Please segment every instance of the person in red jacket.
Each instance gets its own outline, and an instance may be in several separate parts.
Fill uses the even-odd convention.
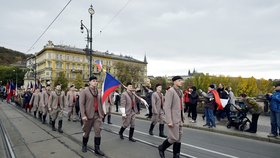
[[[191,117],[190,113],[191,113],[190,103],[189,94],[188,88],[189,89],[188,87],[184,92],[184,105],[185,105],[184,109],[184,113],[188,112],[188,117]]]

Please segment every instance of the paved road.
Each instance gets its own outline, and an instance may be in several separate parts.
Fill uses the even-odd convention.
[[[81,140],[82,136],[81,127],[78,122],[69,122],[65,119],[63,124],[64,134],[60,134],[52,131],[48,125],[44,125],[30,115],[12,106],[4,103],[0,103],[0,119],[5,121],[11,136],[14,150],[19,157],[57,157],[61,158],[84,157],[97,157],[93,152],[81,153]],[[279,157],[280,153],[279,144],[275,144],[236,137],[198,130],[186,128],[185,127],[182,142],[181,157],[215,158],[224,157],[234,158],[238,157],[267,158]],[[164,139],[157,136],[158,132],[158,126],[156,126],[154,132],[156,136],[151,136],[147,134],[150,123],[149,121],[141,120],[136,120],[136,127],[135,138],[139,140],[135,144],[126,139],[121,141],[116,133],[118,132],[121,124],[121,117],[117,115],[113,115],[112,119],[113,125],[103,124],[102,141],[101,149],[106,153],[106,157],[113,158],[158,158],[158,152],[156,148]],[[93,146],[93,138],[94,134],[92,131],[90,138],[89,144],[92,149]],[[172,152],[166,152],[166,157],[172,157]],[[126,130],[124,135],[128,135],[128,130]]]

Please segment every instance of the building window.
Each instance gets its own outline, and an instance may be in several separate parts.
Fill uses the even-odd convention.
[[[75,75],[76,74],[72,73],[72,79],[75,79]]]
[[[62,55],[60,55],[59,60],[60,60],[64,59],[62,57]]]
[[[66,68],[68,71],[69,69],[69,63],[67,63]]]
[[[80,64],[78,64],[78,70],[80,70]]]
[[[69,80],[70,77],[70,74],[68,73],[67,72],[66,76]]]
[[[67,55],[66,58],[67,61],[69,61],[69,55]]]
[[[57,69],[61,69],[62,67],[62,63],[60,62],[56,62],[56,67]]]
[[[48,59],[51,59],[51,53],[48,53]]]
[[[76,69],[75,68],[75,64],[72,64],[72,70]]]
[[[46,72],[46,76],[50,76],[50,73],[48,72]]]
[[[48,64],[49,69],[51,66],[51,62],[47,62]]]

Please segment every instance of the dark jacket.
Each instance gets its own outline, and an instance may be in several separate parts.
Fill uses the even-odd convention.
[[[202,95],[205,99],[205,108],[207,108],[214,109],[216,104],[215,100],[214,95],[212,92],[208,91],[207,93],[203,92],[202,91]]]
[[[189,100],[190,103],[194,105],[196,105],[198,101],[198,95],[196,91],[192,91],[192,93],[190,94],[188,94]]]

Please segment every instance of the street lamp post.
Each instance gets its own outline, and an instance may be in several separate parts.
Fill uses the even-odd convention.
[[[88,51],[88,43],[90,43],[90,51],[89,49],[90,62],[89,75],[92,76],[92,52],[93,54],[92,47],[92,17],[95,12],[92,5],[91,5],[89,9],[88,10],[88,11],[90,15],[90,30],[88,30],[86,26],[82,23],[82,19],[81,22],[81,31],[83,34],[83,28],[85,28],[87,32],[87,48],[86,48]]]

